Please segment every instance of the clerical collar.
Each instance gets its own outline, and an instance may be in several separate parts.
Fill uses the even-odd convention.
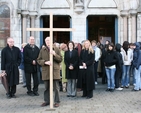
[[[33,48],[35,47],[35,45],[31,45],[30,43],[30,47]]]

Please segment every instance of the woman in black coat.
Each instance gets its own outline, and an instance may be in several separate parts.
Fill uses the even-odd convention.
[[[94,81],[94,72],[93,68],[94,68],[93,64],[94,60],[94,51],[89,40],[86,40],[84,43],[82,50],[80,54],[79,63],[79,74],[78,78],[77,87],[83,90],[83,94],[82,97],[86,97],[88,99],[93,97]]]
[[[78,54],[77,50],[74,49],[74,42],[70,41],[69,41],[67,45],[68,47],[68,51],[65,52],[64,60],[66,65],[66,79],[68,79],[67,86],[67,97],[75,97],[76,95],[76,83],[78,68]]]
[[[108,89],[107,87],[106,91],[110,91],[113,92],[115,88],[115,76],[116,66],[118,59],[117,53],[114,51],[114,45],[115,44],[111,43],[108,45],[108,49],[104,55],[103,59],[105,67],[105,69],[107,77]]]

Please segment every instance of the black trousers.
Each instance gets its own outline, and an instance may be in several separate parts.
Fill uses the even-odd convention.
[[[16,92],[16,85],[12,85],[14,86],[9,86],[9,93],[10,95],[14,95]]]
[[[33,73],[27,73],[26,71],[25,75],[26,79],[26,83],[27,89],[28,90],[27,93],[31,93],[32,92],[31,85],[31,75],[33,79],[33,92],[37,92],[38,90],[38,86],[39,84],[37,72]]]
[[[107,82],[107,78],[105,68],[105,66],[103,66],[102,69],[102,84],[106,84]]]
[[[115,79],[115,88],[119,88],[119,84],[121,79],[120,79],[122,75],[122,70],[121,70],[117,67],[116,66]]]
[[[95,62],[94,65],[94,71],[95,81],[93,82],[97,82],[97,74],[98,62]]]
[[[93,90],[87,90],[86,84],[83,84],[83,96],[90,97],[90,98],[93,97]]]

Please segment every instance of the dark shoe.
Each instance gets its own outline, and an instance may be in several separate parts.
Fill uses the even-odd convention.
[[[30,96],[34,96],[33,92],[28,92],[26,93]]]
[[[55,107],[59,107],[59,103],[55,103],[54,106]]]
[[[49,103],[45,103],[45,102],[41,104],[41,107],[45,107],[45,106],[49,105]]]
[[[16,97],[13,93],[11,96],[12,98],[16,98]]]
[[[70,96],[73,97],[75,97],[75,95]]]
[[[24,85],[22,87],[24,88],[28,86]]]
[[[82,95],[81,97],[86,97],[86,95]]]
[[[67,95],[67,97],[71,97],[71,95]]]
[[[109,87],[107,90],[106,88],[106,91],[110,91]]]
[[[125,86],[125,88],[129,88],[129,86]]]
[[[110,89],[110,92],[114,92],[114,89]]]
[[[86,97],[86,99],[89,99],[93,97],[91,97]]]
[[[8,93],[6,93],[6,95],[7,99],[11,99],[11,95]]]
[[[39,93],[37,92],[33,92],[33,93],[35,96],[39,96]]]

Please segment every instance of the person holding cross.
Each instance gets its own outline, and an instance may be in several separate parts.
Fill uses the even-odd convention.
[[[50,37],[46,37],[45,41],[46,45],[46,46],[41,49],[37,59],[37,61],[42,67],[42,79],[44,82],[45,87],[44,96],[44,103],[41,104],[41,108],[42,107],[46,106],[50,104],[50,99],[49,86],[50,74],[49,70],[50,66],[53,65],[53,87],[55,94],[54,102],[54,107],[59,107],[60,99],[59,92],[60,88],[59,88],[60,72],[60,64],[62,60],[62,58],[59,48],[57,48],[57,47],[53,45],[53,49],[54,50],[50,49],[50,42],[51,38]],[[52,54],[53,56],[53,64],[52,65],[51,63],[49,55]]]

